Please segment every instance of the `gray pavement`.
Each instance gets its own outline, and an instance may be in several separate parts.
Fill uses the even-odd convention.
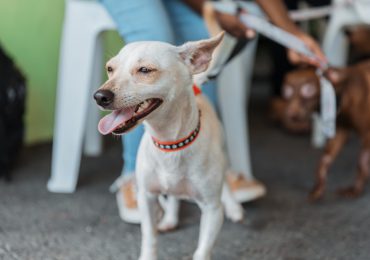
[[[306,195],[312,183],[314,171],[320,151],[311,148],[308,136],[290,136],[272,125],[266,117],[266,111],[259,100],[255,100],[250,111],[251,115],[251,143],[254,174],[268,186],[268,193],[266,197],[258,201],[244,205],[246,218],[243,224],[233,224],[226,220],[214,251],[214,259],[223,260],[243,259],[258,260],[365,260],[370,259],[370,190],[361,198],[355,200],[343,199],[336,196],[334,190],[353,181],[358,144],[353,138],[338,159],[331,171],[328,190],[325,198],[321,203],[313,205],[306,202]],[[137,259],[140,243],[140,230],[138,226],[123,223],[118,217],[114,196],[108,192],[108,187],[120,172],[121,163],[120,154],[121,149],[118,140],[107,137],[104,155],[97,158],[83,158],[78,190],[73,194],[56,194],[48,193],[45,187],[50,170],[51,144],[39,145],[26,150],[19,165],[14,173],[13,183],[7,184],[0,180],[0,259],[42,260],[57,259],[80,260]],[[196,246],[199,226],[199,211],[195,205],[183,202],[181,210],[181,220],[179,230],[159,236],[159,259],[190,259]]]

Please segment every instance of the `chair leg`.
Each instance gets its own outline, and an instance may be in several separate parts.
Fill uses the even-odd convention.
[[[52,192],[64,192],[69,193],[75,191],[78,177],[83,136],[89,99],[91,99],[90,90],[92,65],[94,60],[95,46],[97,33],[95,28],[91,27],[83,18],[79,10],[69,8],[67,3],[65,20],[60,57],[56,115],[53,144],[52,167],[52,174],[47,186],[48,190]]]
[[[331,66],[345,66],[347,62],[348,52],[348,43],[345,35],[343,31],[343,27],[346,26],[358,23],[360,23],[359,19],[355,14],[354,10],[350,9],[344,10],[336,10],[330,18],[323,42],[323,50],[327,57]]]
[[[257,44],[257,39],[251,41],[241,55],[238,56],[225,67],[218,80],[219,88],[220,108],[225,130],[227,150],[232,169],[245,175],[249,179],[253,179],[250,156],[248,122],[247,103],[250,87],[254,61]]]
[[[89,99],[87,119],[84,144],[84,153],[89,156],[97,156],[101,154],[102,148],[102,139],[100,134],[97,129],[97,127],[100,117],[100,111],[98,107],[92,97],[95,90],[98,88],[102,81],[102,76],[103,50],[102,41],[101,37],[98,37],[96,43],[95,52],[94,54],[95,58],[93,71],[92,75],[91,90],[88,95]]]

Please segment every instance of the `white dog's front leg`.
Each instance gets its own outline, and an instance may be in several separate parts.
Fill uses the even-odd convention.
[[[211,251],[215,243],[217,237],[222,226],[223,220],[223,215],[224,217],[222,206],[220,202],[213,205],[205,204],[200,205],[202,213],[201,217],[200,230],[200,234],[197,248],[193,256],[193,260],[207,260],[211,259]]]
[[[153,260],[157,259],[157,254],[156,245],[157,247],[156,236],[157,231],[156,228],[156,211],[158,202],[157,201],[158,198],[156,196],[149,194],[144,190],[138,192],[138,205],[140,210],[141,220],[141,229],[142,237],[141,252],[139,260]]]
[[[160,197],[160,203],[162,207],[164,210],[164,215],[162,219],[159,223],[158,226],[158,230],[162,232],[166,232],[174,229],[177,227],[179,219],[178,220],[179,209],[180,203],[178,199],[177,199],[173,196],[168,196],[167,200],[166,198],[161,199]]]

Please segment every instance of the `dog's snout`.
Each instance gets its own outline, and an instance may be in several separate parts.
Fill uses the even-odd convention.
[[[97,90],[94,95],[94,99],[95,99],[97,104],[103,107],[106,107],[112,103],[114,99],[114,94],[112,91],[108,90]]]

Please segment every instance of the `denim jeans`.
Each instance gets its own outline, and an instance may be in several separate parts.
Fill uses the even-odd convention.
[[[126,43],[149,40],[160,41],[178,45],[188,41],[194,41],[206,38],[209,36],[205,25],[203,19],[180,0],[100,0],[112,17],[118,28],[119,33]],[[123,143],[124,151],[123,155],[124,163],[123,173],[127,174],[135,171],[136,157],[140,141],[143,134],[143,126],[141,125],[123,136]],[[202,90],[208,97],[215,107],[217,103],[217,90],[214,82],[209,82],[204,85]]]

